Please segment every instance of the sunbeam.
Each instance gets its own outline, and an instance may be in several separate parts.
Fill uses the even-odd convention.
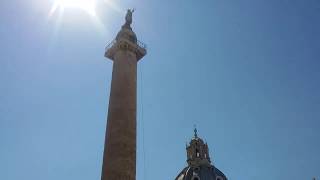
[[[95,4],[96,4],[95,0],[55,0],[52,8],[50,13],[51,15],[58,9],[78,9],[82,10],[92,16],[96,16],[95,8]]]

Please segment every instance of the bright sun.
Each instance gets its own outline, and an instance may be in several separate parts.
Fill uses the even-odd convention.
[[[79,9],[83,10],[89,14],[90,15],[95,16],[95,0],[55,0],[54,3],[51,13],[53,13],[58,9],[62,10],[74,8],[72,9]]]
[[[101,21],[97,13],[96,12],[96,4],[100,3],[104,3],[107,7],[120,13],[123,13],[123,9],[116,4],[113,0],[52,0],[53,2],[52,7],[49,13],[48,17],[51,18],[56,14],[56,24],[55,31],[58,31],[64,17],[64,12],[71,10],[80,10],[84,12],[90,16],[92,18],[90,18],[93,22],[96,27],[101,33],[105,33],[106,31],[105,26]]]

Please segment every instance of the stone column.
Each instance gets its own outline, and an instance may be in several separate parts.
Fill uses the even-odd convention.
[[[136,180],[136,108],[137,100],[136,96],[137,92],[137,63],[146,53],[145,48],[137,43],[135,35],[131,29],[123,27],[121,31],[118,34],[116,39],[106,50],[105,56],[113,61],[113,67],[111,87],[108,112],[106,137],[105,138],[105,146],[103,160],[102,174],[101,179],[104,180]]]

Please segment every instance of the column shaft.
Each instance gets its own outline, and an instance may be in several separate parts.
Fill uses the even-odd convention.
[[[137,55],[129,50],[119,49],[115,54],[113,61],[113,67],[112,78],[107,121],[107,130],[105,140],[105,147],[103,160],[102,175],[101,180],[135,180],[136,176],[136,101],[137,67]]]

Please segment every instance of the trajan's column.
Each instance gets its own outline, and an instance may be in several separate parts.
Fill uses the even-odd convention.
[[[103,159],[101,180],[136,180],[136,125],[137,83],[137,62],[147,53],[144,45],[138,41],[136,36],[131,27],[133,10],[128,10],[125,19],[125,23],[117,35],[115,40],[106,47],[105,56],[113,61],[113,69],[107,121],[107,126]]]

